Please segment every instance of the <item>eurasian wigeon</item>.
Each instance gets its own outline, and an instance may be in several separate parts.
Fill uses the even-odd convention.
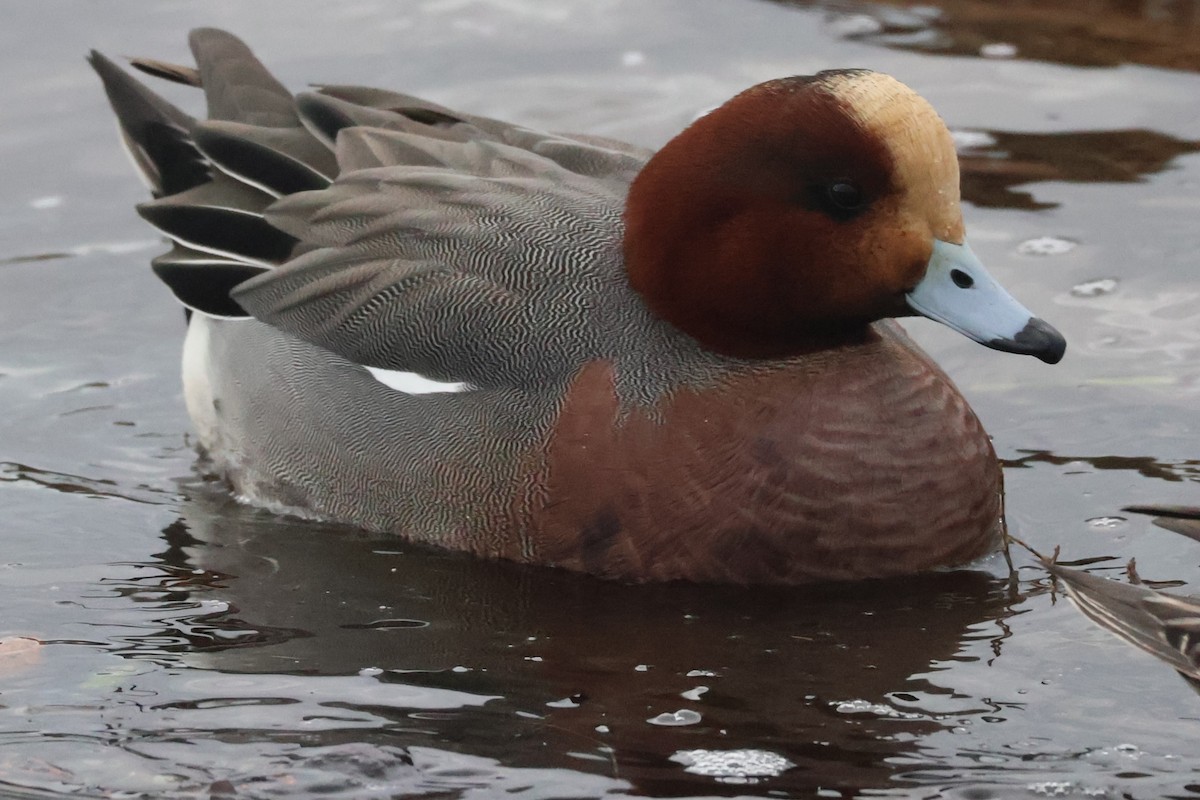
[[[240,498],[263,507],[318,517],[472,553],[626,579],[778,583],[885,576],[968,562],[995,546],[1002,523],[1002,473],[983,427],[951,380],[888,318],[921,313],[987,346],[1058,362],[1064,338],[1010,297],[987,273],[964,239],[957,158],[949,131],[928,103],[892,77],[860,69],[773,80],[748,89],[688,127],[656,153],[616,141],[543,132],[459,112],[392,91],[334,85],[293,96],[231,34],[203,28],[189,38],[199,68],[140,60],[142,71],[205,89],[209,119],[196,120],[155,95],[100,54],[92,55],[135,162],[157,197],[138,211],[176,243],[153,267],[191,312],[183,358],[185,398],[204,455]]]

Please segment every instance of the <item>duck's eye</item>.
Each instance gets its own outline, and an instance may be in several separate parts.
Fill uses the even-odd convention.
[[[829,204],[835,209],[841,212],[851,212],[861,209],[865,203],[865,199],[861,190],[858,186],[847,180],[836,180],[826,186],[826,194]]]
[[[839,178],[831,180],[807,184],[802,202],[809,208],[823,213],[836,221],[848,221],[865,212],[869,205],[869,198],[856,182],[847,178]]]

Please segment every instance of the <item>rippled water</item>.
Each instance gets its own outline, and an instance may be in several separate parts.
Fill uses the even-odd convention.
[[[1200,281],[1200,5],[1194,2],[834,3],[559,1],[28,3],[2,0],[0,109],[0,599],[0,795],[138,797],[584,797],[634,795],[852,796],[861,791],[918,797],[1200,797],[1200,699],[1172,671],[1090,625],[1025,555],[1012,582],[999,555],[971,570],[882,583],[779,591],[684,586],[626,587],[550,571],[476,561],[246,509],[195,477],[177,374],[183,316],[145,264],[162,246],[131,210],[143,196],[120,152],[101,90],[81,59],[87,49],[183,60],[185,30],[198,24],[224,25],[247,38],[287,83],[350,82],[396,87],[488,115],[658,144],[705,109],[757,80],[833,67],[866,66],[892,72],[930,98],[955,130],[963,157],[968,226],[977,252],[1012,291],[1066,333],[1072,347],[1056,368],[986,350],[929,323],[907,324],[968,394],[1005,460],[1012,527],[1034,546],[1118,579],[1132,556],[1142,576],[1200,594],[1200,545],[1119,510],[1137,502],[1196,503],[1200,488]]]

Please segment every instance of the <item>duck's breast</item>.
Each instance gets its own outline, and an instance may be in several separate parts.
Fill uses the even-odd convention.
[[[679,579],[757,583],[856,578],[904,573],[968,561],[995,546],[1002,510],[1001,472],[988,437],[963,396],[941,370],[892,323],[878,325],[867,343],[760,367],[732,370],[714,386],[676,391],[652,408],[624,407],[618,399],[611,362],[593,361],[573,382],[544,449],[542,468],[530,477],[519,514],[535,542],[533,559],[592,573],[643,580]]]

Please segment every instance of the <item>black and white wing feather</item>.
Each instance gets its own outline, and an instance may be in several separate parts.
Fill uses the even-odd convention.
[[[175,241],[175,248],[155,261],[156,272],[187,306],[222,317],[247,314],[358,363],[478,386],[519,385],[564,374],[597,347],[588,314],[620,277],[621,214],[628,185],[651,153],[611,140],[547,133],[455,111],[408,95],[363,87],[328,86],[293,97],[235,36],[213,29],[198,29],[189,37],[197,68],[142,59],[134,65],[148,73],[205,90],[209,120],[196,120],[164,101],[99,54],[92,54],[136,161],[158,198],[139,207],[140,214]]]

